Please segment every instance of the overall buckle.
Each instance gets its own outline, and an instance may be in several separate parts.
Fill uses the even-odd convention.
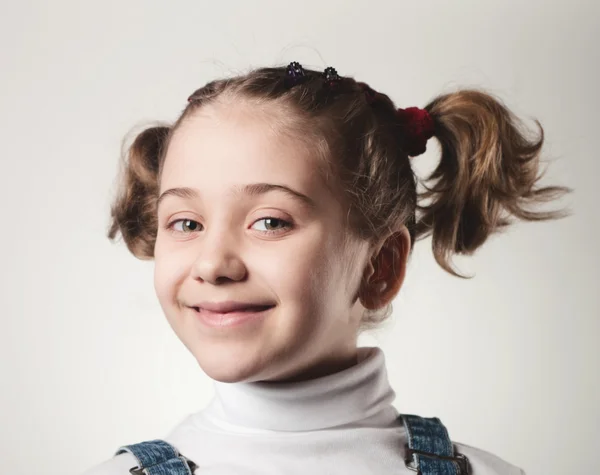
[[[410,447],[406,447],[407,458],[405,462],[406,467],[413,471],[418,472],[420,475],[420,471],[412,464],[413,458],[413,454],[416,454],[432,458],[451,461],[456,464],[458,471],[457,475],[470,475],[471,473],[469,464],[467,458],[462,454],[456,454],[454,457],[444,456],[412,449]]]
[[[191,474],[195,473],[194,472],[198,467],[198,465],[193,462],[193,461],[182,455],[178,457],[183,460],[189,468]],[[138,467],[134,467],[129,470],[129,471],[131,475],[147,475],[147,473],[144,468]]]

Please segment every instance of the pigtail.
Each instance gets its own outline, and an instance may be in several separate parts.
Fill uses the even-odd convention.
[[[465,90],[436,97],[426,108],[435,123],[435,136],[441,145],[441,159],[437,167],[424,183],[426,191],[419,194],[417,209],[420,213],[415,230],[417,239],[432,235],[432,248],[437,263],[451,274],[463,277],[453,269],[450,261],[452,254],[471,254],[485,242],[489,236],[510,224],[510,217],[528,221],[555,219],[567,215],[565,211],[535,211],[531,207],[556,198],[569,191],[566,187],[553,186],[535,188],[540,178],[540,153],[544,139],[544,130],[536,119],[541,134],[539,139],[529,139],[521,132],[519,119],[498,100],[488,94],[474,90]]]
[[[122,161],[118,194],[111,207],[111,222],[108,233],[109,239],[113,240],[119,230],[127,246],[134,256],[144,260],[153,258],[157,231],[156,200],[159,189],[159,174],[161,161],[171,128],[163,126],[155,126],[147,129],[138,134],[125,155],[127,159]]]

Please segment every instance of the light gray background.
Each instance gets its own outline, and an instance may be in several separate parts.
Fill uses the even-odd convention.
[[[298,61],[311,68],[335,67],[340,74],[353,76],[390,95],[400,107],[423,106],[437,94],[462,86],[481,86],[498,95],[530,125],[538,117],[547,132],[545,156],[551,165],[545,182],[572,186],[576,192],[561,203],[573,208],[574,216],[559,222],[519,225],[490,241],[474,258],[458,260],[463,270],[478,274],[470,282],[451,277],[435,265],[427,240],[417,245],[392,321],[382,329],[361,339],[361,345],[380,345],[385,351],[399,411],[441,417],[453,439],[492,452],[536,475],[600,473],[599,296],[598,203],[599,22],[597,1],[365,1],[114,1],[40,1],[2,2],[0,20],[1,248],[2,315],[0,333],[0,472],[13,475],[36,473],[74,475],[111,456],[117,446],[164,435],[187,414],[201,409],[212,396],[210,382],[170,329],[155,297],[152,283],[153,263],[133,259],[122,242],[114,245],[105,237],[122,139],[131,128],[156,119],[174,120],[191,92],[212,78],[259,66]],[[418,162],[421,173],[433,167],[439,150],[433,139]],[[434,344],[421,348],[424,332]]]

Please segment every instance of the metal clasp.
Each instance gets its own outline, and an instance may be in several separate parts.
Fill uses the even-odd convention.
[[[471,473],[469,464],[467,458],[462,454],[457,454],[453,457],[439,455],[426,452],[420,451],[406,447],[407,458],[405,461],[405,466],[411,470],[415,471],[420,475],[420,470],[416,470],[418,469],[412,465],[413,458],[412,457],[413,454],[424,455],[422,456],[438,459],[451,461],[455,463],[458,469],[457,475],[470,475]]]
[[[190,473],[193,475],[195,470],[199,467],[193,461],[182,455],[178,457],[183,460],[187,465],[190,470]],[[147,475],[146,471],[140,467],[134,467],[129,470],[129,471],[131,475]]]
[[[187,464],[190,470],[190,473],[193,475],[195,470],[198,468],[198,465],[193,462],[193,461],[182,455],[179,457],[182,458]]]

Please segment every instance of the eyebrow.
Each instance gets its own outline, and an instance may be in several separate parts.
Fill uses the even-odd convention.
[[[291,188],[284,185],[265,183],[255,183],[242,186],[235,186],[231,194],[243,194],[252,197],[259,196],[274,191],[278,191],[283,192],[303,205],[314,210],[317,206],[315,201],[309,197]],[[200,195],[197,189],[187,187],[177,187],[166,190],[157,198],[156,207],[157,211],[161,203],[169,196],[179,197],[188,200],[198,199]]]

